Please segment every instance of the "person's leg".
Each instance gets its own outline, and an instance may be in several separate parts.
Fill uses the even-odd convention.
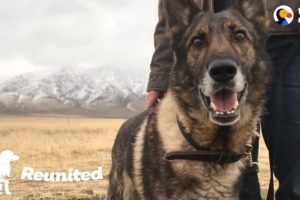
[[[280,182],[280,187],[277,193],[277,198],[286,200],[288,196],[291,199],[300,199],[300,130],[300,48],[293,56],[283,77],[282,93],[283,97],[282,101],[281,122],[279,139],[278,144],[277,157],[275,163],[276,168],[275,173]]]
[[[285,73],[283,74],[282,85],[282,93],[281,106],[280,123],[279,133],[276,148],[277,148],[275,158],[275,167],[274,172],[277,179],[279,180],[280,186],[276,194],[276,199],[279,200],[300,199],[300,49],[298,49],[291,58],[289,63],[286,67]],[[289,45],[283,45],[279,48],[270,48],[270,53],[271,53],[275,68],[281,67],[278,61],[288,50],[292,43]],[[271,147],[268,143],[270,137],[275,137],[274,133],[269,131],[274,124],[270,119],[270,115],[266,115],[264,126],[264,136],[268,147]],[[272,94],[270,94],[270,99],[268,103],[268,109],[270,109],[271,102],[275,100],[272,98]],[[268,150],[273,151],[273,148]]]

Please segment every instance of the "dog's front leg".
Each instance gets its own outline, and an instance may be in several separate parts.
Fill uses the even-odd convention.
[[[2,186],[3,188],[2,180],[0,178],[0,195],[2,195]]]
[[[4,183],[4,188],[5,186],[4,190],[5,188],[5,194],[7,195],[11,195],[11,192],[9,190],[9,180],[5,180]]]

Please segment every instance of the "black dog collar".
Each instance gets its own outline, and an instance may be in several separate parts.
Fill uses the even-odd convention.
[[[232,163],[236,162],[245,157],[251,154],[252,149],[252,145],[246,145],[246,149],[244,153],[240,154],[225,152],[212,151],[208,149],[203,148],[193,139],[191,134],[186,132],[184,125],[183,125],[178,116],[177,114],[176,117],[177,123],[182,134],[186,140],[190,145],[196,149],[196,151],[177,151],[166,153],[164,158],[169,161],[174,160],[183,160],[200,161],[213,163],[222,164]]]

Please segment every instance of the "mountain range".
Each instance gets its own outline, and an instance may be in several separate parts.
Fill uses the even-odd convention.
[[[143,104],[146,94],[147,73],[129,72],[118,70],[99,68],[89,68],[73,69],[68,67],[50,71],[40,71],[32,72],[0,80],[0,114],[68,114],[83,115],[105,117],[128,117],[137,114],[143,110]]]

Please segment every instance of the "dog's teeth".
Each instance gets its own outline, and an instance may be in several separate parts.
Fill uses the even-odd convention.
[[[220,112],[216,112],[217,115],[220,115]]]
[[[221,112],[220,111],[220,115],[223,115],[225,113]]]
[[[217,109],[216,105],[212,102],[211,101],[210,106],[215,112]]]
[[[238,107],[239,105],[239,101],[238,103],[237,99],[233,107],[235,111]]]

